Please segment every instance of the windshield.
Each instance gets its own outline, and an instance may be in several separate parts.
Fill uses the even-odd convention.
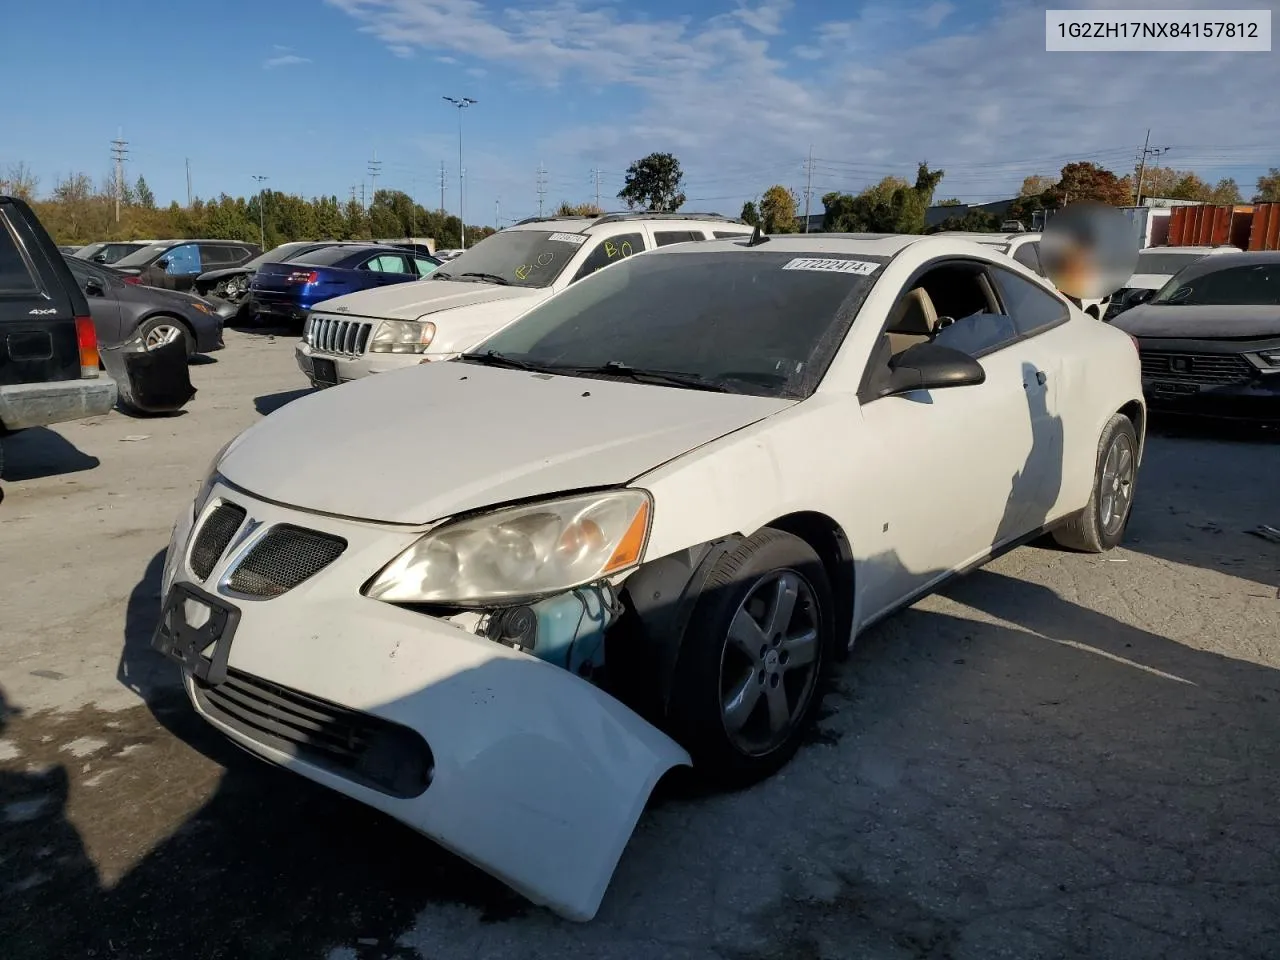
[[[814,391],[886,259],[881,257],[804,257],[796,252],[737,251],[653,253],[622,260],[574,284],[463,355],[464,361],[502,360],[539,369],[600,368],[610,365],[689,377],[736,392],[773,397],[803,397]],[[601,368],[599,375],[611,376],[613,371]]]
[[[141,248],[113,263],[113,265],[120,268],[139,267],[147,266],[153,260],[167,250],[172,248],[175,244],[156,244]]]
[[[326,266],[331,266],[357,254],[363,250],[372,254],[379,249],[374,247],[361,247],[357,245],[336,245],[323,247],[289,258],[284,258],[289,262],[293,263]]]
[[[502,231],[490,236],[446,263],[444,268],[433,274],[438,279],[477,280],[484,283],[484,276],[469,277],[464,274],[489,275],[491,282],[534,288],[546,287],[552,284],[588,239],[584,234],[522,229]]]
[[[1134,275],[1157,275],[1172,276],[1184,267],[1201,259],[1205,255],[1200,253],[1181,253],[1147,252],[1139,252],[1136,266],[1134,270]]]
[[[1190,277],[1176,276],[1168,281],[1150,302],[1154,304],[1193,306],[1232,305],[1280,305],[1280,262],[1229,267],[1211,272],[1195,272]]]
[[[280,245],[254,258],[241,266],[241,269],[254,268],[266,263],[283,262],[289,261],[292,256],[315,246],[312,242],[289,242]]]

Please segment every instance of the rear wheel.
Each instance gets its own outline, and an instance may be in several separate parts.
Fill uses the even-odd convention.
[[[771,776],[793,756],[815,718],[831,649],[833,600],[827,576],[818,556],[804,540],[767,527],[718,560],[686,630],[673,684],[669,718],[674,736],[689,750],[697,771],[723,786],[740,786]]]
[[[1085,508],[1052,533],[1059,545],[1084,552],[1099,553],[1115,548],[1122,540],[1131,512],[1137,471],[1138,443],[1136,431],[1132,422],[1122,414],[1115,414],[1100,435],[1094,481],[1089,501]]]
[[[166,316],[158,316],[147,319],[139,328],[138,334],[149,351],[170,343],[180,341],[184,343],[188,357],[195,355],[195,344],[193,336],[183,323],[175,318]]]

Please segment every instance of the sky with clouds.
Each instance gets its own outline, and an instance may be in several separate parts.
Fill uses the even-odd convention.
[[[0,166],[26,161],[47,187],[72,170],[104,175],[117,130],[129,141],[129,174],[144,174],[161,201],[185,199],[187,160],[197,196],[248,193],[261,173],[274,190],[346,196],[377,184],[411,191],[426,206],[439,206],[442,163],[445,207],[458,210],[458,120],[462,120],[467,220],[506,223],[538,212],[540,179],[546,206],[595,199],[597,174],[604,206],[613,206],[628,163],[652,150],[674,152],[685,167],[688,208],[732,213],[775,182],[803,192],[810,149],[815,213],[827,190],[854,191],[889,174],[911,176],[919,159],[948,171],[937,196],[979,201],[1012,195],[1026,174],[1051,173],[1071,159],[1090,159],[1122,172],[1131,168],[1148,127],[1166,165],[1195,169],[1210,180],[1232,175],[1248,195],[1259,172],[1280,164],[1279,101],[1280,62],[1274,54],[1045,53],[1045,4],[1021,0],[710,0],[695,7],[666,0],[226,0],[213,4],[176,4],[158,13],[154,3],[117,0],[108,19],[93,0],[72,0],[61,5],[23,5],[6,14],[7,29],[24,40],[0,65],[0,81],[17,91],[0,136]],[[1127,0],[1125,8],[1235,9],[1242,3]],[[478,102],[460,113],[444,97],[472,97]],[[1118,7],[1058,0],[1053,7]]]

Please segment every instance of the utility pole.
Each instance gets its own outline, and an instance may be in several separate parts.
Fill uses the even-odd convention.
[[[362,210],[367,211],[366,192],[366,183],[362,180],[360,187],[360,199]]]
[[[445,212],[446,169],[444,160],[442,160],[440,166],[439,184],[440,188],[440,202],[439,211],[442,216]]]
[[[546,190],[546,171],[543,164],[540,161],[537,173],[538,213],[539,218],[543,218],[544,208],[544,201]]]
[[[112,141],[112,153],[115,165],[115,222],[119,225],[120,217],[120,206],[123,193],[123,164],[127,157],[127,141],[122,139],[122,128],[120,128],[116,139]]]
[[[458,111],[459,178],[459,185],[460,205],[459,210],[460,232],[460,247],[465,250],[465,203],[463,157],[463,133],[462,118],[463,110],[477,103],[475,99],[468,97],[457,98],[444,96],[444,100],[451,103]]]
[[[376,159],[376,149],[373,153],[373,158],[369,161],[368,170],[370,181],[370,203],[376,195],[376,180],[380,173],[381,161]]]
[[[253,175],[253,179],[258,182],[259,188],[259,208],[260,230],[260,244],[264,252],[266,251],[264,220],[264,192],[263,183],[269,178],[264,175]]]
[[[500,222],[501,224],[500,215],[500,197],[495,199],[495,210],[494,227],[496,231],[501,229]]]
[[[601,211],[600,202],[602,171],[598,168],[592,171],[595,184],[595,208]]]
[[[416,176],[411,176],[411,226],[410,237],[416,237]]]
[[[810,201],[812,190],[813,154],[812,144],[810,145],[809,154],[805,164],[806,168],[806,178],[805,197],[804,216],[805,220],[804,233],[809,233],[810,205]]]
[[[1150,130],[1148,129],[1139,160],[1138,175],[1135,196],[1135,206],[1140,206],[1141,202],[1147,156],[1156,156],[1156,167],[1159,168],[1159,156],[1168,151],[1169,147],[1151,148],[1149,144],[1150,138]]]
[[[186,171],[187,197],[187,207],[190,208],[192,204],[192,187],[190,165],[190,161],[187,157],[185,161]]]

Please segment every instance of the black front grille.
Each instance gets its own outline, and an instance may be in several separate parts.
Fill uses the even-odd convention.
[[[372,323],[321,316],[313,316],[307,329],[306,338],[308,345],[318,352],[351,356],[358,356],[363,354],[368,343],[372,327]]]
[[[245,596],[268,598],[281,595],[322,570],[340,556],[347,544],[344,539],[291,525],[283,524],[274,527],[259,540],[236,566],[227,582],[229,588]]]
[[[197,680],[195,691],[201,708],[220,721],[252,739],[332,773],[388,795],[404,799],[420,796],[431,783],[434,760],[427,742],[413,730],[232,669],[226,681],[214,687]]]
[[[1198,354],[1144,350],[1140,355],[1143,378],[1166,381],[1200,384],[1232,384],[1249,380],[1255,374],[1255,369],[1244,356],[1237,354]]]
[[[231,542],[236,532],[244,521],[247,515],[244,509],[234,504],[222,502],[212,511],[201,527],[193,542],[190,554],[190,564],[193,571],[201,581],[207,579]]]

